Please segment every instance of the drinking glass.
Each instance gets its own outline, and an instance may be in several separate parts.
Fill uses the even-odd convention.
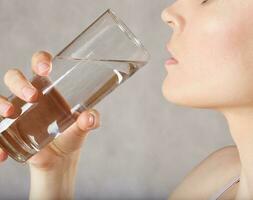
[[[49,76],[45,77],[34,75],[30,80],[35,87],[39,90],[41,94],[37,102],[33,103],[28,103],[13,95],[8,98],[16,107],[20,107],[22,111],[18,118],[13,119],[2,117],[0,123],[0,146],[14,159],[19,162],[24,163],[32,156],[38,152],[58,136],[66,129],[75,122],[79,114],[83,111],[91,108],[99,102],[121,84],[128,79],[146,64],[149,58],[149,54],[141,43],[130,30],[115,14],[112,10],[108,9],[68,45],[53,58],[52,63],[53,69]]]

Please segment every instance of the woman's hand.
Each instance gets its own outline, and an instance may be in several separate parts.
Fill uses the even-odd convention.
[[[77,157],[85,137],[89,130],[97,128],[99,125],[99,113],[94,110],[84,111],[84,112],[80,114],[76,122],[70,127],[62,133],[51,143],[34,156],[28,160],[30,166],[38,168],[42,170],[50,170],[57,166],[62,164],[66,160],[74,159]],[[4,81],[7,86],[14,95],[27,102],[37,102],[39,94],[38,96],[39,91],[26,79],[22,72],[17,69],[11,69],[4,75]],[[49,53],[41,51],[33,55],[31,63],[33,72],[40,76],[48,76],[52,69],[51,56]],[[0,97],[0,111],[3,117],[9,117],[17,115],[17,111],[15,111],[14,106],[3,97]],[[6,158],[6,154],[1,152],[0,160],[2,157],[2,160]]]
[[[91,110],[85,111],[79,115],[75,123],[62,133],[52,142],[28,160],[31,172],[31,188],[30,199],[34,198],[49,199],[59,198],[67,195],[70,199],[72,195],[76,169],[80,154],[80,149],[88,132],[99,127],[99,113],[95,110]],[[16,69],[12,69],[7,72],[4,77],[4,81],[8,88],[18,97],[27,102],[36,102],[39,97],[39,92],[25,77],[22,72]],[[40,76],[48,76],[52,70],[51,56],[49,53],[41,51],[33,55],[31,65],[34,73]],[[12,104],[5,97],[1,96],[0,99],[0,111],[2,116],[7,117],[16,116],[17,112]],[[6,160],[7,156],[6,152],[0,151],[0,161]]]

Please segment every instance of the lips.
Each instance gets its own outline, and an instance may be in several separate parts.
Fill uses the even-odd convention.
[[[167,45],[167,49],[168,51],[171,55],[171,57],[166,61],[166,65],[178,64],[178,60],[176,58],[174,53],[171,48]]]

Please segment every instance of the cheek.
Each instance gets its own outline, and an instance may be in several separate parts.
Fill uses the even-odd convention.
[[[216,102],[217,104],[232,105],[239,105],[253,102],[253,74],[252,55],[253,47],[252,43],[253,29],[253,23],[248,18],[246,14],[242,18],[240,12],[229,15],[229,14],[221,19],[215,19],[199,26],[203,28],[203,34],[199,35],[200,41],[195,40],[198,45],[196,50],[200,51],[201,49],[205,49],[205,52],[201,58],[199,65],[206,69],[207,74],[200,74],[203,78],[202,82],[210,91],[214,91],[209,95],[209,98],[220,97]],[[202,46],[206,43],[206,47]]]
[[[249,45],[253,32],[244,24],[239,20],[231,19],[215,19],[193,24],[180,36],[182,40],[180,44],[181,60],[178,67],[171,68],[163,84],[163,93],[166,98],[175,103],[197,107],[215,107],[223,105],[232,105],[249,102],[253,100],[253,87],[251,83],[253,82],[252,55],[253,45]]]

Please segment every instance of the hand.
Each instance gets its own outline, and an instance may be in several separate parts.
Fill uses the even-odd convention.
[[[56,170],[60,168],[70,162],[77,162],[80,153],[80,149],[88,132],[91,130],[99,127],[99,114],[96,110],[90,109],[92,110],[85,111],[79,115],[75,123],[62,133],[52,142],[47,146],[28,160],[30,167],[44,171]],[[6,73],[4,77],[4,81],[7,86],[10,90],[14,94],[21,99],[27,102],[36,102],[39,97],[39,92],[25,77],[22,72],[17,69],[11,69]],[[40,76],[48,76],[52,69],[51,56],[49,53],[41,51],[33,55],[31,63],[33,72]],[[7,117],[11,117],[16,116],[18,112],[12,103],[7,101],[7,98],[0,96],[0,112],[2,116]],[[0,161],[4,161],[8,157],[6,153],[0,150]]]

